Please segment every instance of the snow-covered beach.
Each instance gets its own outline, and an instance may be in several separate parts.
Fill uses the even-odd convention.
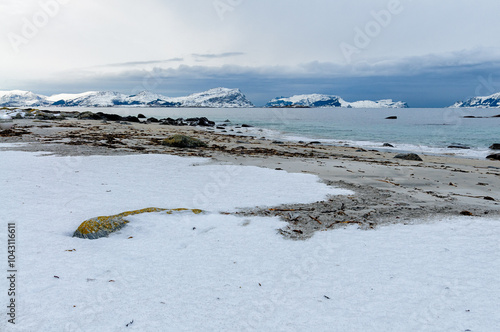
[[[195,330],[324,331],[495,331],[500,322],[496,309],[500,304],[500,265],[497,162],[429,156],[422,162],[394,161],[393,154],[317,145],[281,144],[213,133],[200,128],[145,125],[102,124],[96,121],[32,122],[21,119],[13,129],[29,133],[5,138],[0,146],[1,220],[0,239],[7,241],[9,222],[16,226],[16,326],[3,321],[6,331],[191,331]],[[160,212],[133,216],[127,226],[106,238],[87,240],[72,237],[73,231],[86,219],[149,207],[203,209],[203,214],[178,213],[170,215]],[[146,143],[179,131],[210,142],[211,148],[182,150]],[[279,217],[266,217],[262,211],[301,203],[314,208],[303,215],[312,225],[302,225],[286,218],[293,208]],[[333,225],[336,218],[342,220],[340,202],[346,201],[347,222]],[[330,204],[335,213],[318,212],[317,200]],[[311,235],[296,241],[286,234],[298,231]],[[5,291],[10,287],[6,278],[1,285]],[[467,209],[473,216],[459,215]],[[4,291],[3,304],[10,300]]]

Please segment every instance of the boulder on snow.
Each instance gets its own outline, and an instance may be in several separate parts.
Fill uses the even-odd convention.
[[[73,234],[73,237],[76,237],[84,239],[97,239],[102,237],[106,237],[110,234],[119,230],[125,226],[129,221],[125,218],[128,216],[145,213],[166,211],[167,214],[171,214],[175,212],[189,211],[195,214],[199,214],[203,210],[193,209],[186,209],[182,208],[176,209],[165,209],[152,207],[139,210],[127,211],[116,215],[108,216],[103,216],[97,217],[84,221]]]

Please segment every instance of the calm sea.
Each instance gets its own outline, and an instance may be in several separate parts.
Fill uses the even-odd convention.
[[[244,124],[255,126],[255,128],[234,129],[245,135],[251,135],[279,140],[308,141],[320,141],[326,144],[347,145],[381,149],[382,143],[390,143],[396,147],[391,150],[416,152],[426,154],[451,154],[471,158],[485,158],[491,151],[487,148],[494,143],[500,143],[500,118],[480,118],[468,119],[463,116],[489,117],[500,114],[500,109],[412,109],[358,109],[338,108],[292,109],[249,108],[235,109],[183,108],[97,108],[89,110],[124,115],[137,115],[141,113],[148,117],[152,116],[158,118],[198,117],[204,116],[218,123],[229,119],[234,126]],[[451,149],[447,146],[459,144],[471,149]],[[397,120],[387,120],[388,116],[397,116]],[[61,110],[64,108],[53,108],[53,110]]]

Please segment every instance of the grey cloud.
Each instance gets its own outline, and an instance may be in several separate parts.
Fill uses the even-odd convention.
[[[464,53],[450,54],[381,61],[372,63],[365,62],[350,66],[343,66],[333,63],[310,62],[297,67],[278,66],[250,67],[234,65],[214,66],[193,66],[181,65],[177,68],[146,70],[131,69],[117,73],[90,76],[74,73],[51,83],[44,83],[49,92],[31,89],[40,93],[73,92],[81,92],[87,90],[114,90],[131,94],[141,90],[149,90],[171,96],[181,96],[219,86],[239,88],[257,105],[262,105],[274,97],[305,93],[338,94],[347,100],[378,99],[390,98],[408,102],[411,107],[443,107],[475,95],[486,95],[500,91],[500,61],[486,53],[477,61],[463,60]]]
[[[195,54],[197,53],[192,54],[193,57],[197,59],[197,61],[201,61],[209,59],[215,59],[232,57],[244,55],[246,53],[240,52],[224,52],[226,53],[212,54]]]
[[[102,65],[98,67],[123,67],[128,66],[147,65],[151,65],[167,63],[176,62],[180,62],[184,61],[184,58],[171,58],[173,59],[162,60],[142,61],[129,62],[117,63]]]

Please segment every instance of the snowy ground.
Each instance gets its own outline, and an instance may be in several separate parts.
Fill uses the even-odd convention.
[[[5,313],[0,325],[0,331],[236,331],[240,330],[287,331],[497,331],[500,324],[500,220],[465,217],[410,225],[391,225],[371,231],[361,231],[354,227],[317,234],[309,241],[290,241],[275,232],[283,222],[269,218],[241,218],[230,215],[220,215],[218,211],[234,211],[237,207],[270,206],[284,203],[313,202],[331,194],[350,194],[318,182],[315,176],[252,167],[204,165],[205,160],[162,155],[67,157],[42,156],[31,153],[0,151],[0,243],[6,243],[8,222],[16,222],[18,268],[15,327],[8,323]],[[128,226],[107,238],[91,241],[71,237],[72,233],[84,219],[154,206],[162,208],[200,208],[208,212],[200,215],[152,213],[134,216]],[[2,307],[8,305],[7,280],[1,278]],[[8,265],[5,249],[1,254],[2,266]]]

